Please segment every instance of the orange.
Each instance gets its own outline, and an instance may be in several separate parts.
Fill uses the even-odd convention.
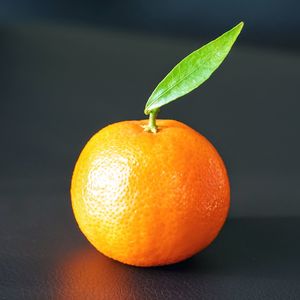
[[[94,135],[84,148],[76,164],[72,179],[71,190],[72,205],[76,220],[82,232],[95,248],[107,256],[124,263],[137,266],[154,266],[175,263],[190,257],[206,247],[216,238],[227,217],[230,201],[230,192],[228,176],[222,159],[211,143],[204,137],[183,123],[172,120],[157,120],[158,133],[144,132],[143,126],[147,124],[148,120],[140,121],[124,121],[107,126]]]

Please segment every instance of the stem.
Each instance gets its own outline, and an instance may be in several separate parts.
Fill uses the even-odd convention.
[[[157,125],[156,124],[156,120],[159,110],[160,109],[155,109],[149,113],[149,121],[148,125],[146,125],[144,126],[144,130],[148,132],[157,133],[158,129]]]

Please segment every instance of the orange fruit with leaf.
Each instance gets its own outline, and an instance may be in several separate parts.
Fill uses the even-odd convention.
[[[226,219],[230,203],[230,189],[228,176],[222,159],[212,144],[203,136],[188,126],[178,121],[156,119],[160,107],[186,94],[197,87],[207,79],[225,59],[242,28],[242,22],[218,38],[187,56],[167,75],[150,96],[145,108],[145,113],[149,115],[149,120],[131,121],[124,121],[107,126],[94,135],[88,142],[82,151],[75,166],[71,186],[71,195],[73,211],[80,229],[94,247],[107,256],[124,263],[137,266],[154,266],[175,263],[190,257],[206,247],[216,238]]]

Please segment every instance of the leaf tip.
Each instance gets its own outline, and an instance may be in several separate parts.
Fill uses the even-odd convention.
[[[242,21],[239,23],[238,23],[236,27],[238,27],[240,30],[241,31],[244,26],[244,22]]]

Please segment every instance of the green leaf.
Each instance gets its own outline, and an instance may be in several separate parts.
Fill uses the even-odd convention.
[[[149,114],[150,112],[159,108],[181,97],[195,89],[208,79],[212,74],[220,65],[226,57],[245,24],[241,22],[240,23],[219,37],[197,50],[193,52],[176,65],[158,85],[153,92],[147,102],[145,108],[145,114]]]

